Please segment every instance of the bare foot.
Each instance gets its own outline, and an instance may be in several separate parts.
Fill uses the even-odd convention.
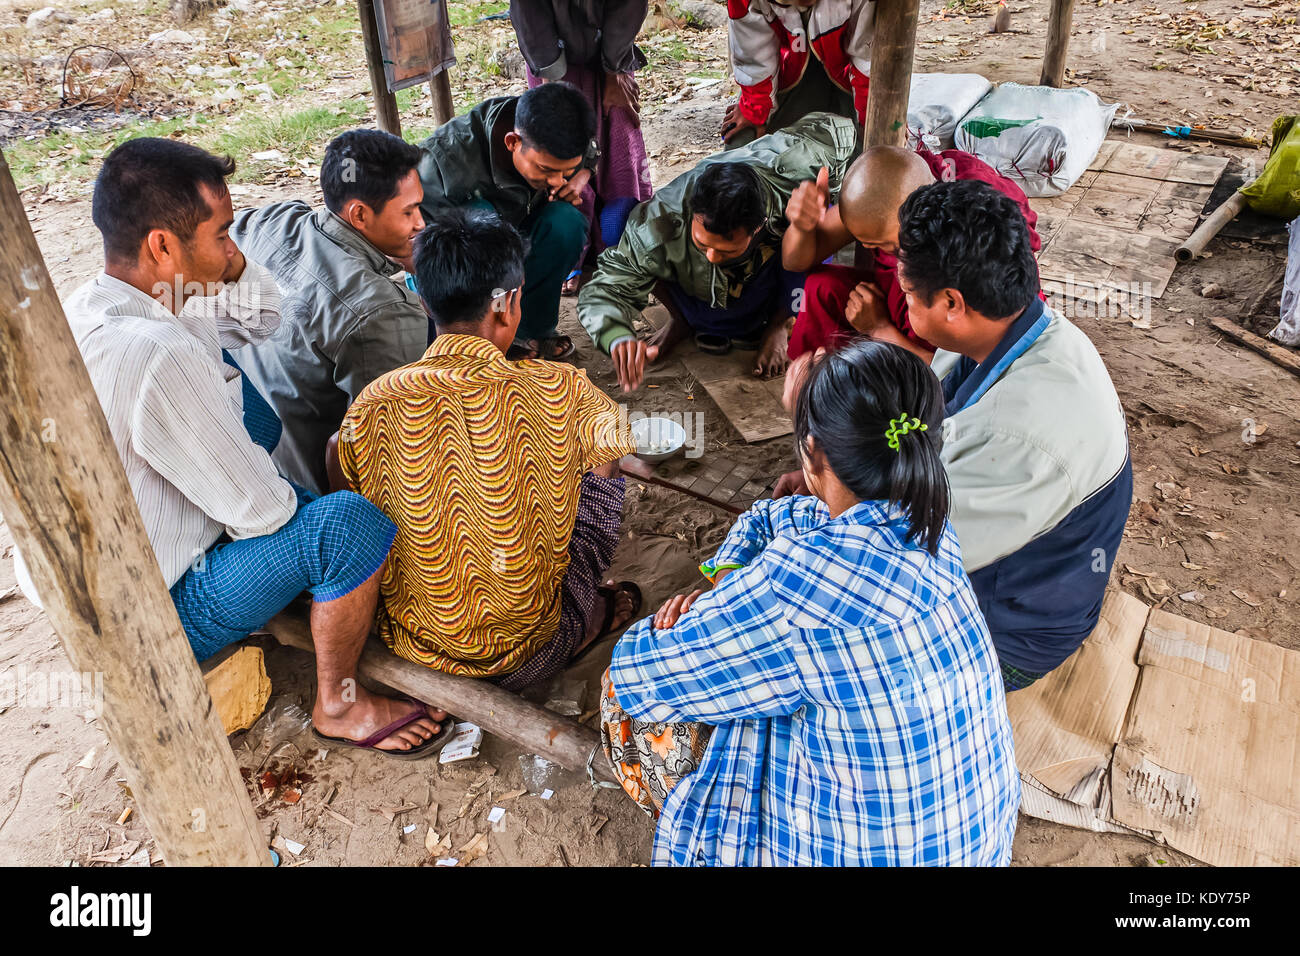
[[[562,285],[561,292],[562,296],[569,297],[575,296],[579,290],[581,282],[581,275],[566,279]]]
[[[356,699],[334,714],[326,714],[318,695],[312,711],[313,725],[321,734],[356,741],[364,740],[377,731],[411,713],[416,706],[409,701],[380,696],[368,691],[358,683],[355,687]],[[436,736],[441,731],[441,722],[447,719],[447,712],[425,704],[428,715],[409,724],[379,742],[377,749],[402,751],[411,749]]]
[[[784,323],[778,323],[766,333],[756,359],[754,375],[761,377],[774,377],[783,373],[790,365],[788,354],[788,337]]]

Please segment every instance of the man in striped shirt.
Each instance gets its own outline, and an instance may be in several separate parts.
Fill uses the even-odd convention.
[[[392,523],[360,496],[348,493],[315,498],[278,475],[269,453],[279,436],[279,422],[224,351],[263,339],[279,325],[279,294],[269,273],[243,256],[228,234],[234,216],[225,178],[234,170],[234,161],[170,139],[142,138],[126,142],[107,157],[95,184],[92,216],[104,239],[105,271],[76,291],[64,306],[163,574],[194,652],[200,660],[259,629],[305,589],[312,592],[311,626],[317,652],[318,692],[312,716],[317,732],[337,741],[407,755],[431,753],[446,736],[441,710],[373,695],[356,682],[355,666],[373,620],[380,574],[395,533]],[[16,568],[24,592],[37,601],[20,559]]]

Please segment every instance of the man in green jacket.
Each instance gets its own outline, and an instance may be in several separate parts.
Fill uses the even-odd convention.
[[[438,207],[471,206],[493,210],[527,237],[529,243],[521,305],[522,319],[510,358],[563,359],[576,350],[567,336],[556,336],[561,286],[584,247],[588,226],[580,208],[582,192],[591,177],[597,159],[592,140],[596,124],[592,108],[577,89],[559,81],[536,87],[517,97],[491,98],[445,124],[419,145],[424,154],[418,169],[424,192],[422,209],[427,219]]]
[[[654,362],[687,334],[694,334],[699,345],[709,350],[758,349],[755,375],[778,374],[787,366],[785,322],[797,311],[802,274],[785,272],[781,265],[781,239],[787,224],[783,212],[795,187],[826,169],[832,191],[837,194],[845,171],[856,151],[856,127],[852,120],[827,113],[812,113],[784,130],[757,139],[749,145],[706,158],[697,167],[673,180],[632,212],[619,245],[600,254],[596,273],[579,294],[578,311],[582,324],[599,348],[610,354],[624,392],[639,388],[647,362]],[[632,326],[653,292],[668,309],[673,320],[649,339],[637,339]]]

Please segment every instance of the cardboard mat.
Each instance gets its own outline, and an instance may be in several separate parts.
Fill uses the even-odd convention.
[[[682,355],[681,360],[690,374],[696,379],[748,444],[790,434],[793,430],[792,422],[781,403],[785,375],[763,380],[752,374],[757,353],[752,351],[732,351],[725,355],[714,355],[692,350]]]
[[[1118,140],[1106,140],[1087,172],[1063,196],[1030,199],[1030,206],[1039,214],[1038,231],[1043,243],[1038,260],[1044,287],[1050,292],[1064,286],[1097,288],[1101,297],[1111,288],[1161,297],[1175,268],[1174,250],[1197,226],[1201,212],[1228,163],[1228,158],[1146,146]]]
[[[1029,815],[1096,830],[1135,832],[1156,838],[1200,860],[1216,865],[1300,865],[1300,653],[1148,608],[1136,598],[1116,591],[1108,592],[1097,629],[1067,662],[1031,687],[1008,695],[1019,767],[1026,786],[1021,809]]]

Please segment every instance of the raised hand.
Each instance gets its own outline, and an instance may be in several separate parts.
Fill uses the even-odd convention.
[[[829,171],[827,167],[821,167],[815,181],[806,181],[799,184],[793,192],[787,204],[785,215],[790,227],[806,233],[814,233],[829,205]]]

